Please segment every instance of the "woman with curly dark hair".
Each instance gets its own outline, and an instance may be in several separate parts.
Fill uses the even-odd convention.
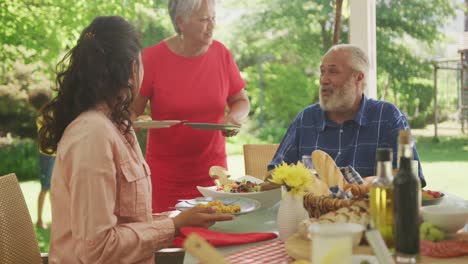
[[[141,62],[141,45],[136,28],[118,15],[109,17],[97,17],[82,33],[77,43],[59,64],[57,78],[58,94],[44,109],[44,119],[39,133],[41,150],[46,153],[56,152],[56,161],[51,184],[52,216],[52,228],[49,259],[49,263],[154,263],[153,253],[160,248],[168,246],[180,228],[186,226],[202,226],[206,227],[216,221],[233,219],[233,215],[217,215],[212,208],[195,208],[183,212],[173,218],[165,218],[153,221],[151,211],[151,189],[149,168],[144,159],[134,132],[129,108],[140,87],[143,76],[143,70]]]

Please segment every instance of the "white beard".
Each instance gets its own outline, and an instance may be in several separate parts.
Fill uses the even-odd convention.
[[[342,89],[336,90],[336,88],[329,86],[320,86],[320,90],[325,89],[330,90],[330,95],[327,99],[322,97],[321,93],[319,93],[319,99],[320,107],[323,111],[344,112],[348,111],[348,110],[352,109],[357,97],[357,93],[355,88],[353,85],[353,78],[349,78],[349,80],[344,84]]]

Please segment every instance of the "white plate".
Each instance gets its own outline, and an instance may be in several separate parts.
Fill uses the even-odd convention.
[[[183,121],[179,120],[138,120],[133,123],[134,127],[139,128],[167,128],[180,123]]]
[[[231,130],[240,129],[241,127],[242,126],[226,124],[205,123],[185,123],[183,124],[196,129],[209,130]]]
[[[203,198],[198,198],[180,202],[176,204],[175,209],[182,211],[191,208],[195,206],[199,203],[206,204],[211,201],[216,200],[220,200],[223,204],[228,205],[240,205],[240,212],[232,214],[236,215],[240,215],[249,213],[254,211],[260,208],[261,206],[260,202],[256,200],[241,197],[221,198],[201,197]]]
[[[360,264],[364,261],[366,261],[370,264],[379,264],[378,260],[375,256],[369,255],[353,255],[352,258],[352,264]]]
[[[278,203],[281,199],[281,188],[274,189],[266,191],[257,192],[241,193],[230,193],[222,191],[218,191],[216,186],[212,186],[208,187],[197,186],[198,191],[205,197],[222,198],[242,197],[256,200],[261,203],[261,208],[269,208],[273,206]],[[233,180],[239,181],[244,179],[249,180],[256,183],[262,183],[263,181],[259,179],[252,176],[245,176],[233,179]]]

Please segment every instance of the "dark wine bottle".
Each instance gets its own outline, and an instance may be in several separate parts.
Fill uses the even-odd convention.
[[[398,263],[416,263],[419,252],[419,225],[420,193],[420,182],[418,176],[413,173],[412,166],[412,148],[410,142],[406,141],[400,142],[399,148],[401,148],[400,166],[397,174],[393,180],[394,191],[393,194],[393,199],[395,226],[395,243],[396,259]],[[408,131],[400,131],[403,133],[408,133]]]

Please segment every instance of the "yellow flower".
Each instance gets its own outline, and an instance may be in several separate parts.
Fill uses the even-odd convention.
[[[305,190],[309,188],[312,182],[312,175],[311,171],[307,168],[300,162],[297,163],[297,165],[293,164],[289,165],[283,162],[273,170],[271,182],[282,185],[285,185],[287,190],[293,194],[304,194]]]
[[[271,182],[282,185],[284,184],[284,178],[287,173],[288,173],[289,169],[289,165],[284,162],[283,161],[280,165],[276,166],[271,175],[272,177],[272,179],[270,179]]]

